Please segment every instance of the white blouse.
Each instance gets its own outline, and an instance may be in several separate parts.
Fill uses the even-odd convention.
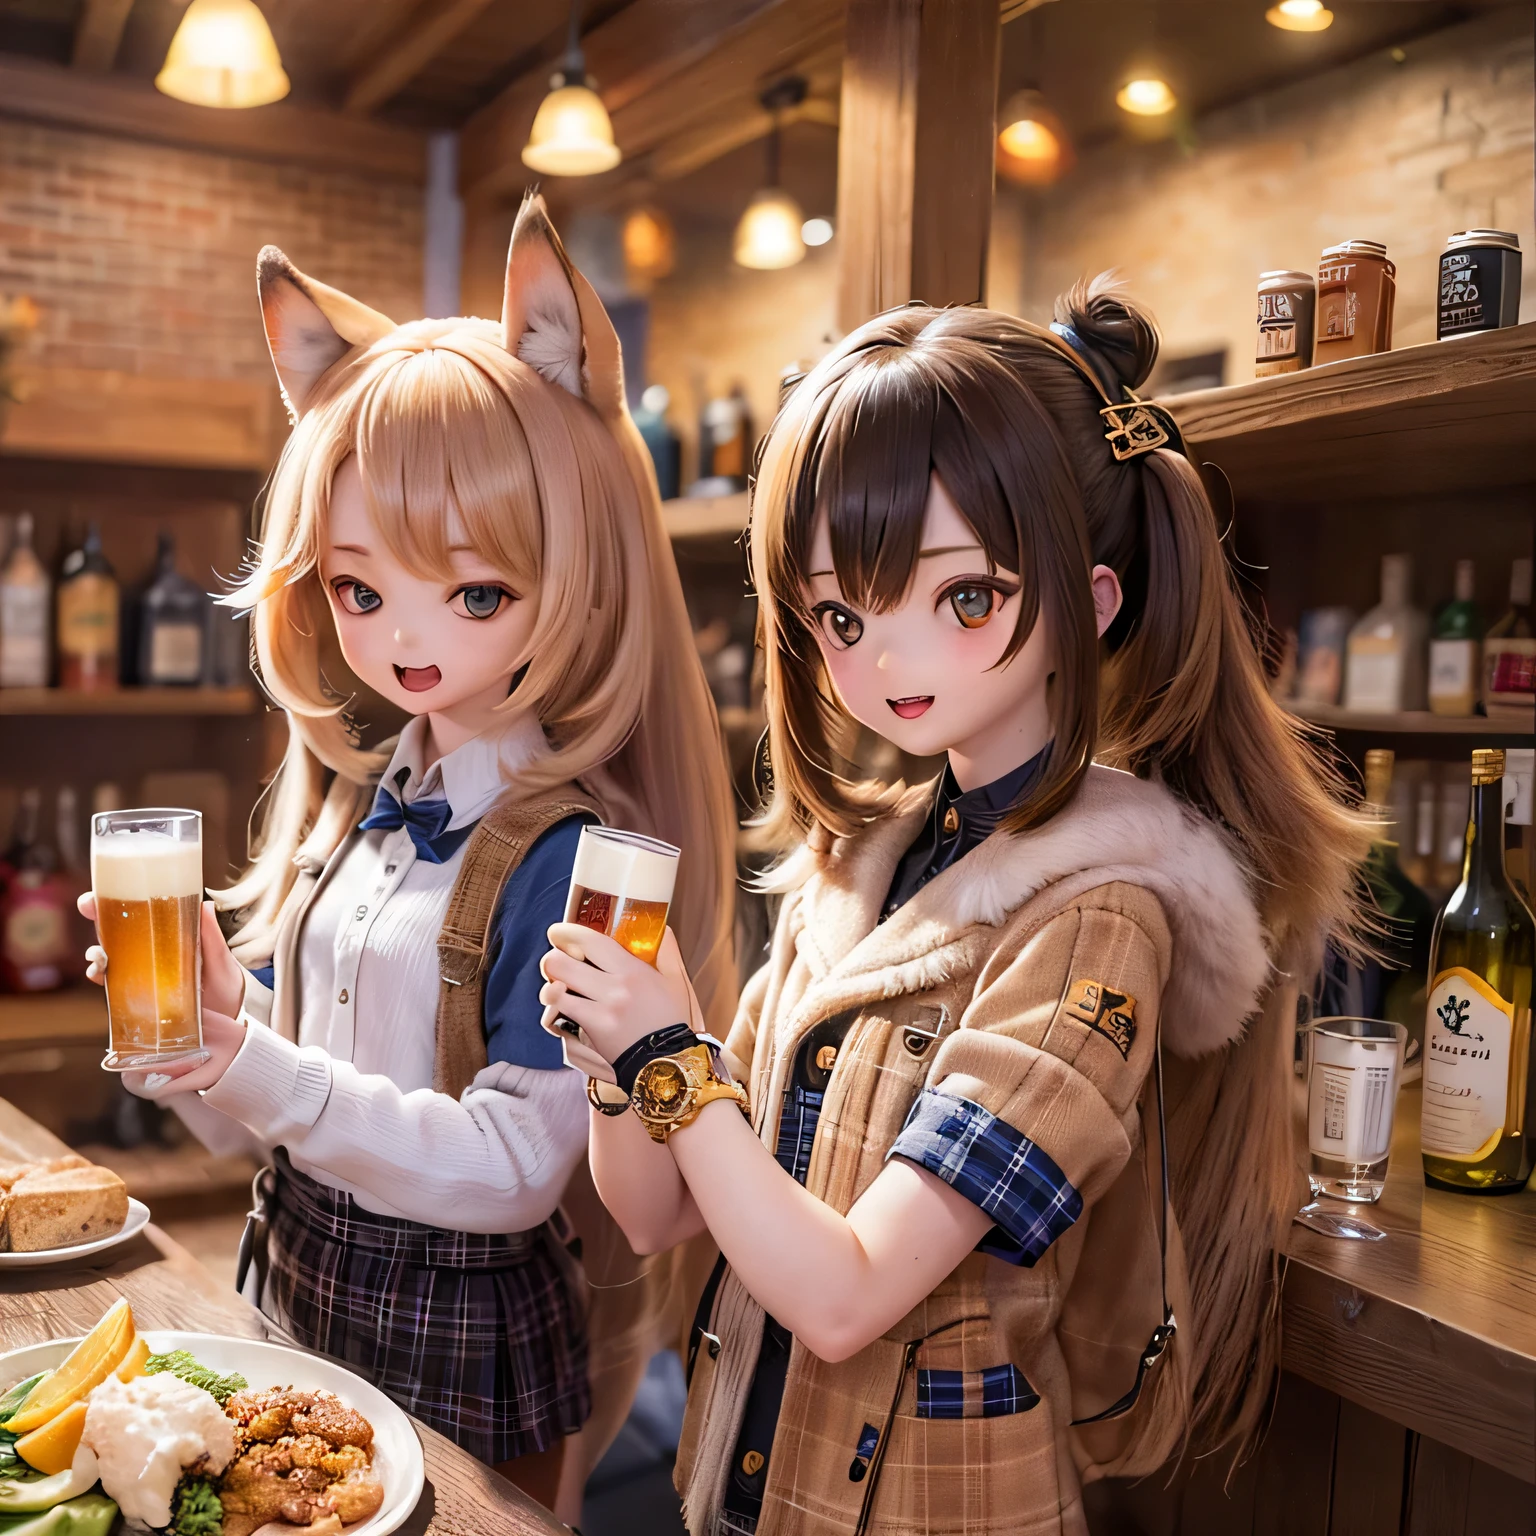
[[[463,856],[463,844],[440,865],[419,858],[408,830],[353,832],[328,863],[305,916],[299,943],[299,1029],[297,1046],[267,1029],[272,994],[248,976],[243,1014],[248,1026],[244,1044],[218,1083],[191,1102],[186,1095],[171,1100],[203,1143],[218,1152],[244,1146],[264,1157],[281,1144],[296,1169],[351,1194],[369,1211],[469,1232],[517,1232],[538,1225],[552,1213],[586,1145],[587,1107],[580,1073],[491,1063],[457,1101],[432,1090],[439,979],[437,940]],[[544,745],[536,722],[463,745],[422,772],[420,765],[428,721],[418,716],[404,730],[384,782],[407,770],[401,801],[445,798],[452,810],[449,831],[475,823],[504,791],[508,779]]]

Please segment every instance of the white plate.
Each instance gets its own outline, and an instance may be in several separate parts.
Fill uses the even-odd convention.
[[[150,1215],[149,1207],[130,1196],[128,1216],[124,1226],[116,1233],[93,1241],[57,1248],[25,1252],[0,1252],[0,1269],[21,1269],[70,1264],[127,1242],[139,1233],[148,1222]]]
[[[398,1529],[416,1507],[424,1486],[424,1460],[420,1441],[407,1415],[372,1385],[332,1361],[289,1347],[259,1340],[152,1329],[145,1334],[153,1353],[186,1348],[199,1363],[221,1373],[240,1372],[253,1387],[288,1386],[303,1390],[327,1389],[368,1419],[374,1428],[373,1463],[384,1485],[384,1503],[370,1519],[345,1527],[347,1536],[383,1536]],[[58,1367],[79,1339],[59,1339],[0,1354],[0,1390],[41,1371]]]

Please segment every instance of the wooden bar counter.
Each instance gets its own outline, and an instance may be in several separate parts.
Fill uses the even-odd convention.
[[[78,1266],[0,1271],[0,1353],[53,1338],[83,1335],[120,1296],[128,1298],[139,1326],[243,1336],[286,1342],[255,1309],[222,1284],[153,1223],[124,1246],[90,1257]],[[518,1489],[430,1428],[412,1420],[425,1452],[426,1484],[419,1504],[401,1529],[403,1536],[566,1536],[567,1528],[525,1497]],[[35,1156],[52,1156],[69,1149],[6,1101],[0,1098],[0,1137]]]

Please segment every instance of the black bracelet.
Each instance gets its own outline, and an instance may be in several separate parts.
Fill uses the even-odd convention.
[[[650,1061],[672,1055],[699,1043],[698,1037],[688,1024],[678,1023],[649,1034],[629,1047],[612,1063],[617,1083],[627,1095],[632,1094],[636,1077],[641,1069]]]

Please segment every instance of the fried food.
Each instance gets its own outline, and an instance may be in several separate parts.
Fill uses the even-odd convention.
[[[374,1438],[371,1423],[328,1391],[275,1388],[241,1390],[229,1398],[225,1411],[235,1421],[244,1443],[275,1441],[283,1436],[316,1436],[334,1447],[347,1446],[368,1447]]]
[[[272,1443],[258,1441],[249,1445],[224,1475],[219,1491],[224,1510],[223,1536],[246,1536],[273,1520],[309,1527],[332,1516],[343,1526],[367,1518],[382,1505],[384,1492],[381,1480],[372,1470],[366,1448],[350,1444],[333,1445],[317,1434],[284,1435]]]

